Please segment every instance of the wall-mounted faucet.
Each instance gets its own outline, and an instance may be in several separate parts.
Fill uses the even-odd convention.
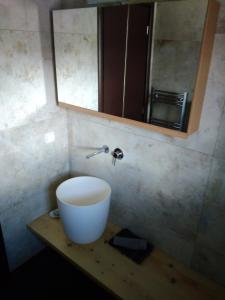
[[[96,147],[96,151],[86,156],[87,160],[88,159],[92,157],[101,153],[108,153],[109,151],[109,147],[105,145],[101,146],[103,147],[97,148]]]

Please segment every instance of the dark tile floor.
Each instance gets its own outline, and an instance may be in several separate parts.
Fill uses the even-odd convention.
[[[92,299],[105,300],[103,299],[111,300],[115,299],[114,297],[90,279],[55,252],[48,248],[47,248],[22,266],[13,272],[6,279],[6,275],[0,282],[1,291],[15,293],[16,291],[29,293],[28,291],[32,290],[32,292],[44,290],[45,294],[52,295],[56,293],[60,296],[61,292],[63,296],[69,295],[73,299]],[[33,300],[33,297],[29,298]],[[2,299],[0,293],[0,298]]]

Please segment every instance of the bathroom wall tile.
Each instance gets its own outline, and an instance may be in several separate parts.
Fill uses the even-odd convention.
[[[0,210],[4,210],[16,201],[17,201],[15,197],[18,193],[21,197],[28,189],[34,193],[51,188],[52,184],[65,176],[69,175],[67,135],[67,126],[65,116],[65,114],[60,113],[48,120],[41,122],[33,123],[28,126],[12,129],[0,133],[1,146],[0,163],[2,170],[6,170],[1,175],[0,206]]]
[[[225,31],[225,0],[223,4],[222,2],[221,5],[219,15],[217,26],[217,33],[223,33],[224,35]]]
[[[213,159],[213,161],[209,175],[209,179],[206,191],[205,200],[199,226],[198,236],[197,240],[200,245],[216,251],[221,254],[225,255],[224,249],[225,249],[225,194],[225,161],[221,160]]]
[[[34,31],[51,32],[51,23],[50,12],[55,9],[60,9],[61,7],[61,0],[50,0],[46,1],[40,0],[26,0],[26,5],[27,17],[28,23],[32,31],[33,30]]]
[[[53,16],[54,28],[54,32],[60,33],[72,33],[77,34],[96,35],[97,33],[97,9],[96,7],[92,7],[90,8],[72,9],[62,10],[58,10],[54,11]]]
[[[51,9],[60,8],[61,6],[61,1],[57,0],[44,1],[42,0],[10,0],[4,1],[6,0],[0,0],[0,29],[18,30],[31,31],[50,31],[50,23],[49,12]]]
[[[219,207],[223,210],[225,209],[225,161],[223,160],[213,159],[210,172],[209,175],[209,179],[206,191],[205,200],[206,205],[215,205]]]
[[[57,77],[58,97],[61,102],[67,103],[93,110],[98,111],[98,71],[97,34],[82,34],[60,33],[54,33],[55,47]]]
[[[170,1],[159,3],[157,8],[156,29],[156,33],[157,39],[164,40],[172,40],[201,41],[204,25],[205,17],[207,9],[207,1],[203,0],[197,0],[199,1],[191,0],[186,1],[181,1],[173,2],[175,1]]]
[[[224,69],[225,58],[224,53],[225,41],[224,36],[225,38],[225,34],[216,34],[215,37],[214,43],[214,47],[211,65],[209,76],[209,80],[210,79],[222,84],[224,83],[224,80],[223,79],[225,75],[225,67]]]
[[[135,195],[134,188],[135,182],[128,182],[128,189],[131,190],[129,194],[130,198],[128,202],[124,197],[124,195],[116,195],[113,193],[110,216],[110,220],[114,223],[119,224],[123,228],[128,228],[135,233],[140,236],[147,239],[151,243],[156,247],[160,249],[166,253],[172,256],[182,263],[189,266],[191,261],[192,256],[194,247],[194,242],[189,239],[187,239],[183,236],[167,227],[167,225],[159,222],[155,222],[154,217],[148,212],[154,212],[159,217],[164,218],[163,214],[162,212],[160,216],[160,211],[151,207],[145,203],[136,198],[136,193]],[[125,180],[125,184],[122,186],[126,186],[127,182]]]
[[[214,153],[214,156],[217,158],[219,158],[225,161],[225,109],[224,109],[221,120],[220,125],[218,132],[216,145]]]
[[[166,91],[178,92],[180,93],[184,92],[188,92],[188,98],[190,102],[192,98],[194,86],[197,73],[198,62],[200,53],[200,42],[192,41],[156,40],[155,39],[154,58],[153,62],[152,79],[152,86],[157,89],[160,89]],[[168,61],[168,56],[170,58]]]
[[[0,80],[5,83],[3,84],[0,91],[1,103],[1,111],[0,130],[23,125],[30,121],[32,121],[36,118],[40,118],[42,119],[49,116],[48,114],[58,110],[54,102],[54,98],[49,98],[47,92],[50,85],[54,92],[53,79],[53,74],[51,78],[46,78],[50,73],[46,73],[48,68],[52,68],[52,63],[50,66],[43,63],[41,41],[39,33],[18,31],[0,30]]]
[[[9,29],[14,30],[12,29],[19,30],[28,30],[28,24],[26,16],[25,2],[27,1],[23,0],[10,0],[6,1],[4,0],[0,0],[0,28],[3,29]]]
[[[144,238],[148,240],[156,247],[160,249],[169,255],[173,257],[178,261],[190,267],[191,259],[193,254],[194,246],[194,242],[185,239],[178,234],[172,230],[163,226],[149,226],[149,224],[144,224],[141,220],[141,218],[136,218],[134,213],[134,218],[129,228],[134,232]],[[115,223],[119,223],[119,220],[115,219]],[[124,227],[128,226],[125,223]]]
[[[45,213],[56,206],[56,202],[55,191],[58,184],[69,177],[68,151],[67,136],[67,123],[64,112],[53,114],[49,120],[29,123],[29,126],[18,127],[0,132],[1,151],[0,156],[0,167],[3,171],[0,176],[1,185],[0,194],[0,219],[3,227],[3,231],[10,268],[14,269],[42,249],[42,245],[38,239],[26,229],[26,224],[30,223],[33,219]]]
[[[203,212],[201,219],[200,224],[198,235],[198,244],[199,244],[208,248],[216,251],[221,254],[225,255],[225,203],[223,207],[224,208],[214,205],[209,205],[204,207]]]
[[[176,147],[149,139],[138,136],[134,136],[99,124],[94,124],[88,121],[74,119],[70,119],[69,130],[71,168],[73,173],[96,175],[108,180],[112,186],[113,192],[113,202],[112,207],[113,215],[121,216],[122,209],[123,221],[128,224],[132,224],[132,211],[137,212],[137,217],[142,219],[143,224],[166,226],[179,234],[189,240],[194,238],[201,209],[204,191],[207,181],[207,176],[210,165],[210,158],[206,155]],[[111,156],[103,154],[89,160],[85,160],[85,155],[93,150],[84,147],[98,147],[103,144],[107,144],[112,149],[117,147],[121,147],[125,154],[123,161],[117,163],[115,169],[111,164]],[[79,127],[79,132],[75,129]]]
[[[197,247],[194,254],[192,262],[192,268],[198,272],[202,273],[210,279],[215,281],[222,285],[225,285],[225,255],[222,255],[205,247],[197,246]]]
[[[15,205],[10,207],[6,210],[0,213],[1,223],[4,235],[4,239],[6,246],[7,255],[11,271],[23,263],[28,259],[40,251],[44,246],[40,240],[32,233],[27,228],[26,226],[39,216],[42,215],[51,209],[52,207],[50,200],[50,192],[48,191],[32,193],[28,191],[19,197],[15,195],[18,199]],[[53,191],[51,193],[53,196]]]
[[[40,44],[41,54],[43,61],[43,65],[45,65],[44,61],[49,60],[52,64],[53,56],[53,50],[51,38],[51,33],[49,32],[40,32]],[[53,68],[53,65],[52,66]]]

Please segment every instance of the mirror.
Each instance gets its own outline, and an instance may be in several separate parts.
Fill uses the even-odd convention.
[[[129,5],[119,5],[59,10],[53,12],[53,21],[55,60],[58,101],[87,109],[176,130],[187,132],[188,120],[197,74],[208,1],[204,0],[182,0]]]

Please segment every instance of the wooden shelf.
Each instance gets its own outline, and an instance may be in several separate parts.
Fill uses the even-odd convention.
[[[28,227],[38,236],[73,264],[93,279],[99,284],[121,299],[138,300],[146,299],[155,300],[217,300],[225,299],[225,289],[208,280],[191,270],[185,267],[157,249],[140,265],[138,265],[120,253],[106,242],[115,234],[120,230],[118,225],[109,224],[103,237],[94,243],[87,245],[77,245],[69,241],[65,235],[59,219],[51,219],[48,215],[44,215],[31,223]]]

